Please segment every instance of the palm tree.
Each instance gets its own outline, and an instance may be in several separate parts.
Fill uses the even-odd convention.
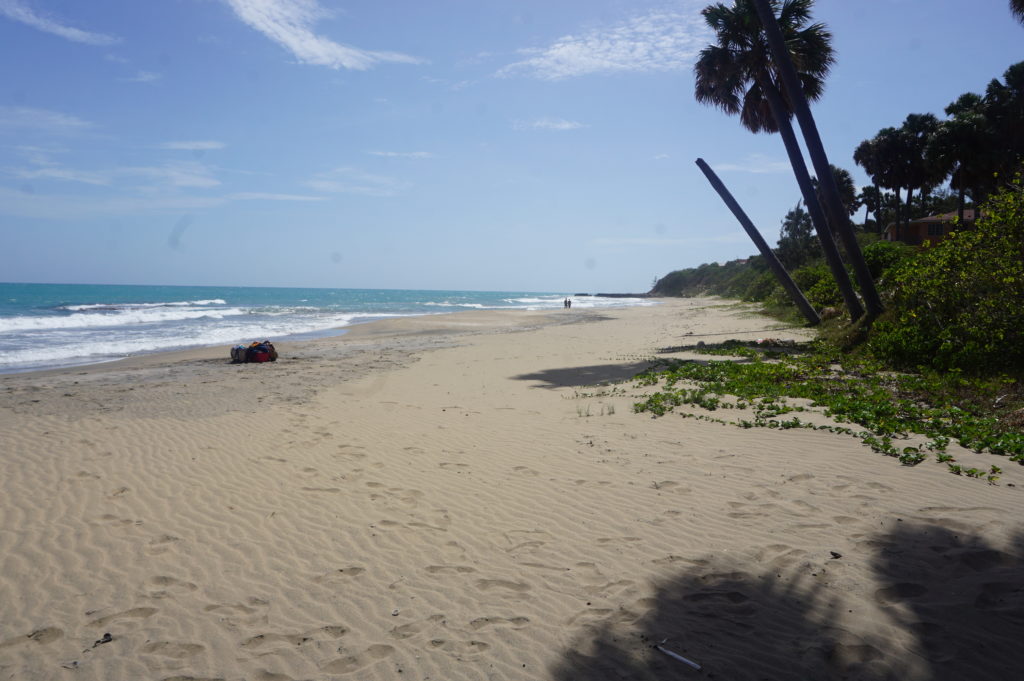
[[[820,97],[820,90],[810,89],[801,76],[805,63],[814,61],[813,54],[792,49],[790,37],[783,34],[771,0],[751,0],[761,20],[774,65],[784,87],[784,91],[798,121],[815,171],[821,181],[830,223],[842,239],[865,300],[870,319],[874,319],[883,312],[883,307],[873,278],[859,246],[848,215],[844,214],[840,196],[830,171],[828,159],[807,100]]]
[[[924,151],[938,127],[938,119],[931,113],[926,114],[909,114],[900,129],[904,151],[903,177],[907,190],[907,209],[904,223],[907,227],[912,216],[912,199],[915,188],[925,192],[940,183],[946,177],[946,172],[939,173]]]
[[[751,0],[736,0],[732,8],[720,3],[708,6],[702,13],[709,27],[715,32],[717,43],[703,48],[695,65],[695,97],[699,102],[716,106],[731,114],[739,114],[743,126],[754,132],[780,132],[808,210],[811,216],[827,261],[852,318],[856,321],[864,312],[850,281],[816,195],[791,124],[791,107],[780,91],[774,61],[770,55],[761,24]],[[824,78],[833,62],[830,35],[821,24],[807,25],[812,0],[771,0],[780,10],[780,20],[789,39],[789,45],[801,58],[801,74],[805,91],[816,97],[822,95]]]
[[[998,148],[1000,139],[984,112],[984,102],[978,94],[966,93],[944,109],[950,119],[941,122],[930,140],[926,152],[933,164],[951,176],[951,186],[958,192],[958,215],[962,224],[964,215],[965,197],[969,191],[976,204],[992,182],[994,163],[994,150]]]
[[[1010,8],[1012,13],[1024,24],[1024,0],[1010,0]]]
[[[898,237],[901,225],[901,201],[900,192],[906,185],[907,173],[906,169],[907,139],[897,128],[889,127],[881,130],[872,139],[863,141],[854,152],[854,159],[872,179],[873,183],[876,187],[892,190],[894,198],[894,220]],[[880,231],[885,227],[880,225]]]
[[[855,183],[850,173],[846,170],[837,166],[830,164],[830,169],[836,185],[843,205],[849,215],[853,216],[859,206]],[[819,181],[815,177],[812,182],[820,201],[822,199],[822,194]]]

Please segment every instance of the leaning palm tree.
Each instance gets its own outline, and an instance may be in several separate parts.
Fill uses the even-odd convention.
[[[842,239],[865,300],[871,320],[881,314],[883,307],[874,281],[855,235],[848,215],[844,213],[840,196],[830,171],[828,159],[808,103],[808,97],[796,65],[807,56],[793,53],[774,13],[773,0],[750,0],[762,22],[764,33],[784,88],[800,126],[813,166],[820,180],[831,227]]]
[[[756,10],[751,0],[736,0],[732,7],[720,3],[708,6],[702,13],[708,26],[715,32],[717,42],[703,49],[695,66],[695,97],[700,102],[716,106],[730,114],[739,114],[742,125],[753,132],[780,133],[827,261],[852,319],[861,317],[864,311],[851,283],[818,199],[791,124],[792,109],[779,84],[779,78]],[[821,23],[808,25],[812,0],[773,0],[773,9],[778,9],[779,23],[786,37],[787,48],[799,58],[801,83],[806,94],[813,99],[820,97],[824,88],[824,80],[834,60],[830,34]]]

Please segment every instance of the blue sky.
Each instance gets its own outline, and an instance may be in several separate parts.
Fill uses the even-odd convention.
[[[5,66],[0,106],[0,281],[556,291],[640,291],[671,270],[745,256],[755,250],[692,162],[702,156],[713,166],[771,243],[799,195],[778,136],[750,135],[733,119],[693,101],[692,63],[710,37],[698,12],[708,2],[685,0],[436,0],[0,0],[0,51]],[[965,91],[978,91],[1024,55],[1024,28],[1011,17],[1006,0],[818,0],[814,16],[833,31],[838,62],[814,111],[831,160],[866,181],[850,158],[857,143],[914,112],[936,112]]]

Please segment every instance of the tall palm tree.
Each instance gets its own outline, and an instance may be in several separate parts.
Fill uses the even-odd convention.
[[[772,0],[751,0],[763,25],[764,33],[781,80],[801,129],[815,171],[821,181],[830,223],[842,239],[865,300],[870,320],[882,314],[883,308],[873,277],[859,246],[848,215],[844,213],[840,196],[831,174],[827,155],[808,103],[809,98],[816,99],[818,95],[808,89],[802,81],[797,65],[803,69],[803,62],[811,59],[812,55],[796,53],[791,49],[787,36],[783,34],[773,8]]]
[[[926,153],[934,165],[951,176],[951,186],[958,192],[958,215],[962,224],[964,216],[965,196],[969,191],[976,204],[984,194],[993,187],[997,152],[1005,143],[1005,138],[998,133],[985,111],[985,102],[981,96],[974,93],[966,93],[946,107],[945,111],[949,118],[939,124],[926,149]]]
[[[702,13],[708,26],[715,32],[717,42],[704,48],[695,66],[695,97],[699,102],[716,106],[730,114],[739,114],[742,125],[753,132],[778,132],[782,137],[807,209],[811,216],[827,261],[853,320],[863,315],[863,309],[851,283],[815,192],[791,123],[791,106],[781,93],[774,61],[771,57],[756,10],[750,0],[736,0],[732,7],[719,3],[706,7]],[[828,31],[820,24],[808,25],[812,0],[772,0],[788,38],[787,45],[799,55],[802,68],[800,74],[806,92],[818,98],[823,90],[825,76],[834,60]]]
[[[939,124],[938,119],[932,114],[909,114],[900,129],[905,156],[904,161],[904,179],[907,189],[907,208],[904,225],[909,227],[909,222],[912,217],[912,199],[914,190],[919,188],[923,192],[931,189],[943,180],[946,173],[939,173],[931,162],[925,151],[930,139],[935,133]]]

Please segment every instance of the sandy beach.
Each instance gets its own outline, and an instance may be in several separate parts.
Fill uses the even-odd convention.
[[[1014,679],[1024,664],[1024,473],[1002,457],[959,451],[957,457],[983,468],[995,463],[1006,471],[997,485],[955,476],[933,460],[909,469],[852,439],[823,431],[747,429],[684,418],[633,413],[632,404],[653,389],[625,382],[670,348],[735,338],[810,338],[806,329],[786,328],[743,305],[709,298],[666,300],[654,307],[584,310],[476,312],[387,320],[359,326],[341,337],[277,345],[282,359],[271,365],[230,365],[227,347],[140,357],[110,364],[0,377],[0,679],[292,681],[310,679],[723,679]]]

